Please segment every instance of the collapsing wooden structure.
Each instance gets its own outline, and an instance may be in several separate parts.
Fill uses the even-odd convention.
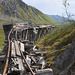
[[[43,75],[48,75],[52,74],[52,70],[50,69],[45,69],[45,65],[46,63],[44,59],[43,60],[43,55],[41,53],[36,47],[37,46],[34,46],[35,41],[36,41],[40,38],[51,32],[51,30],[55,30],[53,29],[57,26],[47,25],[34,26],[28,25],[30,26],[26,25],[22,25],[14,26],[14,27],[11,25],[4,25],[3,28],[4,28],[5,36],[5,46],[3,51],[5,52],[7,58],[6,59],[6,63],[3,74],[4,75],[7,73],[9,75],[14,75],[12,74],[21,75],[41,75],[45,74]]]

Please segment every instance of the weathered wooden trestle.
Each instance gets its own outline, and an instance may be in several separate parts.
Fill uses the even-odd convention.
[[[16,26],[12,28],[12,25],[7,25],[8,27],[7,29],[6,27],[4,24],[4,30],[6,35],[5,36],[6,39],[4,39],[8,42],[5,42],[6,46],[6,48],[4,48],[4,50],[6,54],[7,60],[6,58],[6,63],[3,74],[4,75],[7,73],[7,75],[14,75],[12,74],[19,75],[52,75],[52,73],[50,69],[44,69],[45,67],[45,60],[44,60],[42,55],[40,51],[35,47],[37,46],[34,46],[35,41],[36,41],[40,38],[51,32],[56,26],[48,25],[31,26],[21,25]],[[7,30],[9,31],[7,32],[6,30]],[[9,27],[9,30],[8,29]]]
[[[51,32],[53,30],[55,30],[53,29],[57,27],[58,26],[46,25],[41,25],[39,26],[38,26],[34,27],[36,26],[32,27],[26,27],[25,29],[24,25],[22,28],[18,27],[19,28],[15,31],[17,31],[17,35],[19,40],[29,40],[29,42],[33,42],[33,43],[39,39],[40,38]]]

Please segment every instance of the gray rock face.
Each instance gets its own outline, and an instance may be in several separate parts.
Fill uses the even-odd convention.
[[[61,54],[60,54],[54,62],[53,67],[53,71],[54,75],[75,75],[75,39],[74,39],[71,45]]]

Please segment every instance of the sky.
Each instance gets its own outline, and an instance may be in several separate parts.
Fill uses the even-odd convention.
[[[51,15],[58,15],[62,16],[62,13],[65,17],[66,16],[64,10],[65,12],[65,9],[63,5],[63,0],[22,0],[27,4],[33,6],[41,11],[46,14]],[[73,14],[75,15],[75,0],[68,0],[68,1],[70,5],[68,8],[68,11]]]

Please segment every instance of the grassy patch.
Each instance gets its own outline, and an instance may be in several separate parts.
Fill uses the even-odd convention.
[[[37,48],[45,47],[45,49],[47,53],[45,55],[45,59],[47,60],[48,64],[51,64],[54,59],[68,47],[72,42],[72,41],[75,37],[75,22],[69,25],[64,26],[61,28],[57,28],[55,32],[50,32],[52,33],[48,34],[44,37],[43,37],[36,42],[36,45],[39,47]],[[39,43],[39,41],[40,41],[40,42]]]
[[[3,29],[4,28],[0,27],[0,49],[3,49],[4,41],[5,38]]]

